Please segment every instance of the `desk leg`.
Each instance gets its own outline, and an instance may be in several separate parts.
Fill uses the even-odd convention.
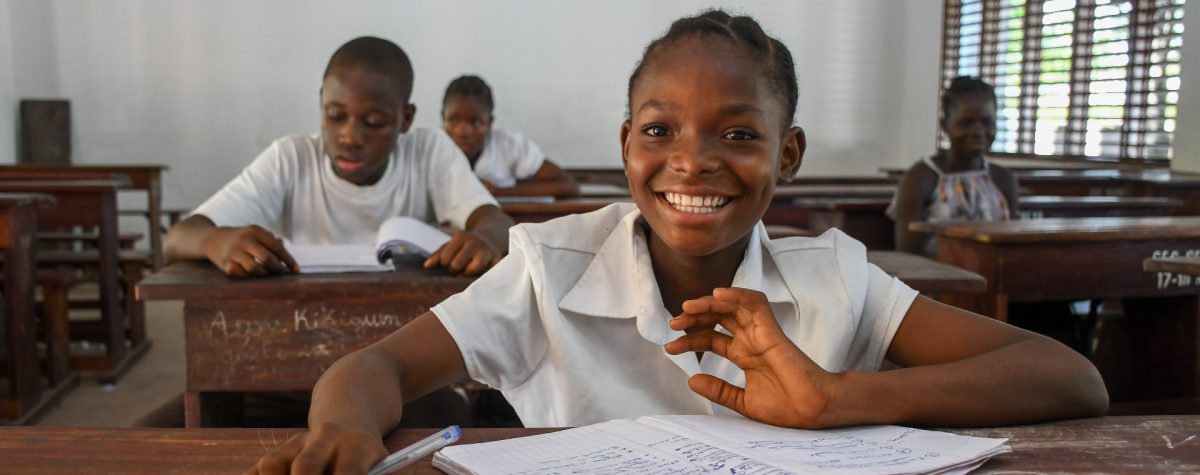
[[[1196,397],[1200,394],[1200,296],[1142,299],[1125,299],[1124,310],[1134,370],[1139,376],[1134,395],[1136,399],[1143,400]]]

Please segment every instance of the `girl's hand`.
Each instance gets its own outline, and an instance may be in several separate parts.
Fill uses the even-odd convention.
[[[805,428],[814,428],[836,425],[829,410],[837,394],[837,375],[825,371],[811,360],[782,332],[764,295],[760,292],[738,288],[714,289],[713,295],[683,302],[683,313],[670,322],[671,329],[689,331],[687,335],[667,344],[664,349],[671,354],[710,351],[731,361],[746,372],[746,388],[739,388],[712,375],[698,374],[689,378],[689,387],[697,394],[737,412],[748,418],[779,426]],[[728,331],[732,336],[713,330],[718,324]]]
[[[262,474],[322,474],[326,473],[349,474],[364,474],[377,462],[388,454],[380,438],[371,436],[336,424],[325,423],[309,431],[299,433],[261,458],[256,464],[245,471],[245,475]]]

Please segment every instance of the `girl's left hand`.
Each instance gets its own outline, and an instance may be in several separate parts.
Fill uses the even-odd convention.
[[[837,395],[837,375],[827,372],[809,358],[782,332],[764,295],[756,291],[738,288],[714,289],[713,295],[683,302],[683,313],[669,323],[674,330],[696,330],[664,346],[669,354],[710,351],[731,361],[745,371],[746,381],[744,389],[710,375],[698,374],[689,378],[689,387],[700,395],[752,419],[778,426],[805,428],[818,428],[836,424],[830,410]],[[730,336],[712,329],[718,324],[726,329]]]

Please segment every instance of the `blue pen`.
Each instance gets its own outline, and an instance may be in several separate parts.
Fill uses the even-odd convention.
[[[440,449],[457,441],[461,438],[461,429],[456,424],[431,435],[386,457],[376,464],[368,471],[368,475],[381,475],[393,472]]]

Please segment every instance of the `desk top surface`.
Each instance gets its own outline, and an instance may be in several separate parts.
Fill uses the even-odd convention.
[[[0,170],[55,171],[59,171],[68,172],[72,170],[85,171],[92,171],[138,173],[160,173],[170,168],[166,165],[158,164],[67,164],[8,164],[6,165],[0,165]]]
[[[43,192],[47,193],[60,192],[82,192],[113,191],[129,187],[131,181],[126,177],[118,177],[103,179],[86,179],[74,180],[70,179],[58,180],[5,180],[0,175],[0,190],[8,192]]]
[[[0,430],[0,456],[6,469],[19,473],[76,473],[85,469],[98,473],[239,473],[252,465],[260,456],[298,432],[293,429],[114,429],[92,428],[4,427]],[[1008,438],[1012,453],[995,456],[974,473],[1039,473],[1062,472],[1091,473],[1195,473],[1200,472],[1200,438],[1187,439],[1200,431],[1200,416],[1138,416],[1094,418],[1026,426],[978,429],[955,429],[947,431],[965,435]],[[549,432],[556,429],[465,429],[462,443],[476,443]],[[393,451],[412,443],[431,433],[434,429],[401,429],[386,438],[386,446]],[[429,456],[399,473],[439,473],[430,464]]]
[[[22,206],[45,203],[52,203],[56,200],[50,195],[37,193],[20,193],[0,192],[0,207],[15,207]]]
[[[237,299],[272,300],[282,299],[379,298],[417,293],[452,293],[465,289],[474,278],[457,277],[441,269],[427,270],[415,267],[401,267],[392,272],[278,275],[265,277],[237,279],[225,276],[208,262],[176,262],[143,279],[137,286],[137,300],[208,300],[219,298],[223,300]]]
[[[868,261],[879,267],[888,274],[901,280],[911,287],[923,293],[983,293],[987,287],[986,279],[978,274],[914,254],[895,251],[868,251]]]
[[[1148,258],[1143,261],[1143,270],[1150,272],[1170,272],[1184,274],[1194,276],[1200,276],[1200,256],[1177,256],[1175,257],[1166,257]]]
[[[944,237],[987,243],[1101,241],[1143,240],[1150,239],[1200,239],[1200,216],[1182,217],[1079,218],[1049,218],[1045,219],[984,222],[944,222],[940,223],[916,222],[910,224],[911,230],[933,234]]]

